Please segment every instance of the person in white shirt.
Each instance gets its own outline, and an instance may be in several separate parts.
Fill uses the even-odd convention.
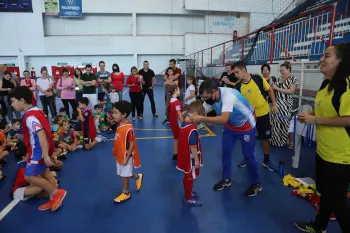
[[[186,106],[190,104],[196,100],[197,90],[197,81],[195,77],[191,76],[190,76],[188,77],[187,78],[187,82],[188,86],[185,93],[184,103],[185,109],[186,107]]]
[[[110,97],[112,105],[114,103],[119,102],[119,95],[117,91],[116,90],[115,86],[113,85],[111,86],[111,90]]]

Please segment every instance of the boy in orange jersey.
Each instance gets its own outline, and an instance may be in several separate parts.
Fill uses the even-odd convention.
[[[194,181],[199,175],[199,168],[203,165],[202,158],[202,151],[198,132],[197,127],[191,120],[192,117],[198,115],[204,115],[205,111],[201,101],[195,101],[187,106],[187,110],[186,115],[184,120],[181,124],[179,128],[178,137],[178,146],[177,169],[184,172],[183,184],[184,188],[185,194],[184,204],[192,206],[202,206],[202,202],[199,202],[197,193],[193,192],[193,185]]]
[[[129,177],[133,178],[136,182],[137,191],[141,190],[143,178],[143,174],[133,174],[133,167],[138,168],[141,166],[138,148],[136,142],[134,130],[132,125],[127,117],[128,117],[132,109],[132,103],[125,101],[120,101],[113,104],[112,115],[115,121],[118,122],[113,150],[113,155],[117,161],[116,165],[117,167],[117,175],[122,176],[123,192],[113,200],[117,203],[127,201],[131,196],[129,192]]]

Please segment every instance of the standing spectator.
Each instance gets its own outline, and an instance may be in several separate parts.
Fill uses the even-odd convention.
[[[181,69],[176,67],[176,61],[175,59],[171,59],[169,62],[169,67],[166,71],[164,75],[164,87],[166,88],[165,93],[165,103],[168,95],[167,89],[169,81],[172,82],[174,82],[174,84],[178,85],[181,91],[181,84],[179,83],[180,77],[182,73]],[[169,122],[168,118],[166,118],[163,122],[163,124],[168,124]],[[170,67],[173,72],[172,75],[169,75],[169,69]],[[175,81],[176,79],[176,83]]]
[[[75,68],[74,75],[75,90],[76,90],[75,94],[76,98],[76,103],[78,103],[79,99],[81,99],[83,95],[83,87],[80,83],[81,77],[82,77],[82,73],[80,69],[79,68]]]
[[[105,94],[103,91],[103,87],[106,83],[107,84],[111,83],[111,73],[105,70],[105,63],[104,61],[100,61],[99,64],[100,70],[101,71],[97,72],[96,76],[98,84],[98,100],[102,102],[104,100],[104,96]]]
[[[143,86],[143,103],[147,94],[149,98],[151,105],[151,106],[153,117],[158,117],[158,115],[156,113],[156,108],[154,98],[154,94],[153,89],[156,83],[156,79],[154,71],[151,69],[149,69],[149,63],[148,61],[144,61],[143,65],[143,69],[140,70],[139,73],[143,78],[145,82],[145,83]],[[142,108],[141,113],[143,118],[143,111],[144,113],[143,105],[142,103]]]
[[[20,119],[21,117],[20,113],[18,111],[14,110],[12,106],[11,105],[10,100],[8,97],[9,92],[17,86],[14,80],[12,80],[12,75],[10,72],[6,71],[4,72],[4,76],[0,81],[0,91],[5,105],[7,109],[7,115],[10,122],[13,120],[13,113],[15,113],[16,119]]]
[[[145,83],[142,77],[138,73],[138,71],[136,67],[132,67],[131,69],[131,73],[127,80],[126,85],[130,88],[129,93],[132,105],[132,119],[136,121],[135,114],[135,107],[137,112],[138,118],[140,120],[144,119],[143,118],[141,114],[142,106],[143,102],[142,91],[142,85]]]
[[[92,73],[92,66],[88,64],[85,68],[86,72],[86,73],[82,75],[80,82],[81,85],[83,85],[83,97],[85,97],[89,99],[89,103],[94,107],[98,102],[97,103],[96,84],[97,80],[96,76]]]
[[[320,208],[315,222],[296,222],[296,227],[302,231],[316,233],[326,232],[329,220],[332,213],[336,216],[338,222],[343,233],[350,233],[350,212],[347,194],[350,181],[350,80],[350,43],[340,43],[326,49],[324,54],[320,60],[320,71],[327,76],[330,80],[325,80],[317,94],[314,103],[314,112],[301,114],[298,115],[298,120],[303,123],[316,125],[316,138],[317,144],[315,164],[316,178],[316,185],[317,191],[321,193],[320,202]]]
[[[69,104],[70,104],[72,108],[72,111],[76,110],[75,93],[75,87],[74,80],[67,75],[69,75],[69,71],[65,68],[63,68],[62,71],[63,77],[60,78],[57,82],[57,90],[58,88],[61,92],[61,99],[65,109],[66,114],[70,119]]]
[[[36,86],[36,82],[33,78],[32,80],[30,74],[28,70],[26,70],[22,73],[24,74],[24,79],[20,81],[20,86],[26,86],[31,90],[33,94],[33,98],[32,105],[35,106],[37,105],[37,99]]]
[[[56,109],[54,102],[55,102],[55,97],[52,91],[54,87],[54,83],[53,79],[48,76],[48,72],[46,67],[42,67],[41,69],[41,73],[42,77],[37,79],[37,88],[39,91],[39,97],[42,104],[43,110],[46,116],[50,116],[48,114],[48,108],[50,109],[51,115],[53,119],[57,114]]]
[[[272,114],[272,130],[271,145],[279,147],[285,146],[287,144],[288,132],[290,122],[291,114],[293,103],[293,94],[295,93],[298,83],[297,77],[291,75],[291,64],[287,61],[281,65],[280,68],[281,77],[278,78],[271,86],[276,92],[276,100],[278,108],[279,115]]]
[[[112,69],[113,71],[111,75],[111,84],[115,86],[116,90],[119,95],[119,100],[122,100],[123,90],[124,80],[124,76],[123,72],[120,72],[120,69],[118,64],[113,64]]]
[[[227,63],[225,64],[226,70],[226,72],[223,72],[219,81],[219,83],[220,87],[224,87],[235,88],[235,86],[238,81],[238,80],[235,76],[234,71],[233,73],[233,69],[232,65],[234,64]]]
[[[276,82],[276,77],[270,75],[271,71],[270,66],[267,64],[263,64],[261,67],[261,72],[263,75],[263,76],[267,82],[268,82],[270,86],[271,85]],[[267,99],[268,97],[268,101],[271,105],[272,102],[270,98],[269,97],[268,95]],[[274,91],[275,97],[276,95],[276,91]]]
[[[7,66],[6,64],[2,64],[1,66],[0,64],[0,78],[5,76],[4,75],[4,74],[7,70]],[[19,84],[19,80],[17,76],[13,73],[9,72],[11,73],[12,80],[14,80],[16,84]]]

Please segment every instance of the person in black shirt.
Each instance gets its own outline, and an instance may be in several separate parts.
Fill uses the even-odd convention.
[[[235,84],[239,81],[238,80],[233,72],[232,68],[232,64],[227,63],[225,64],[226,70],[226,72],[223,72],[219,81],[219,85],[220,87],[224,87],[235,88]]]
[[[153,117],[158,117],[157,113],[156,112],[156,108],[155,104],[154,97],[153,89],[156,83],[156,81],[155,74],[153,70],[149,69],[149,63],[148,61],[144,61],[143,65],[143,69],[140,69],[139,74],[142,75],[145,82],[142,87],[143,91],[143,96],[141,112],[141,116],[143,117],[144,108],[143,105],[144,99],[145,101],[146,94],[148,95],[151,105],[151,106]]]

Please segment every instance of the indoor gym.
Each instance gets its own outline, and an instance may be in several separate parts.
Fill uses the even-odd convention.
[[[313,219],[316,214],[315,208],[308,202],[291,195],[292,188],[283,185],[283,176],[262,167],[263,154],[259,140],[255,149],[263,191],[253,198],[243,196],[248,184],[247,169],[236,167],[243,158],[240,143],[236,143],[232,155],[232,186],[218,192],[213,190],[213,186],[219,179],[222,171],[221,156],[222,126],[205,124],[203,128],[198,130],[203,148],[203,164],[200,177],[194,182],[194,190],[198,192],[203,206],[197,208],[183,205],[182,173],[176,169],[176,164],[171,159],[173,152],[173,138],[169,125],[161,124],[165,116],[163,76],[170,59],[176,59],[178,67],[185,71],[184,75],[193,74],[199,79],[219,79],[227,61],[237,61],[249,55],[248,72],[260,72],[261,64],[271,63],[272,73],[278,77],[280,63],[286,60],[292,61],[293,75],[298,77],[300,85],[294,99],[294,110],[303,105],[313,105],[313,100],[323,78],[319,71],[318,60],[329,45],[329,34],[335,34],[332,43],[348,42],[350,27],[348,0],[332,1],[321,1],[305,14],[300,12],[292,14],[304,1],[282,0],[263,5],[263,1],[177,0],[153,0],[146,4],[142,1],[137,1],[137,7],[127,1],[117,0],[122,9],[111,9],[115,1],[103,0],[98,8],[93,0],[84,0],[82,4],[82,18],[66,18],[45,14],[44,0],[30,2],[32,13],[12,13],[20,10],[3,10],[0,14],[0,31],[19,31],[7,38],[1,37],[0,44],[9,45],[0,51],[0,64],[13,64],[20,69],[19,77],[25,69],[39,71],[40,67],[83,66],[87,63],[97,66],[99,61],[104,60],[108,71],[116,62],[127,76],[134,65],[141,68],[144,60],[149,60],[151,69],[156,72],[157,83],[154,92],[158,118],[153,118],[148,97],[144,101],[144,119],[132,121],[141,158],[142,167],[136,171],[145,174],[141,191],[136,193],[135,181],[130,181],[131,200],[118,204],[112,201],[121,191],[121,179],[116,175],[115,160],[112,156],[114,134],[101,133],[111,141],[98,145],[90,151],[82,150],[67,155],[63,168],[58,174],[60,186],[68,191],[62,207],[56,212],[36,210],[47,200],[35,197],[25,201],[13,200],[10,191],[15,177],[16,161],[10,153],[7,164],[3,169],[6,178],[0,182],[0,233],[45,231],[50,233],[67,232],[77,233],[142,232],[200,232],[295,233],[299,232],[294,225],[295,221]],[[301,147],[298,168],[292,167],[294,150],[272,147],[270,155],[272,163],[278,165],[280,161],[284,162],[284,175],[290,174],[294,177],[314,177],[315,142],[305,138],[296,141],[294,146]],[[84,20],[89,23],[99,20],[95,25],[102,24],[114,17],[123,22],[134,22],[116,33],[108,27],[92,33],[88,28],[77,32],[67,31],[69,19],[75,27],[84,27]],[[145,26],[163,20],[170,23],[170,32],[167,25],[152,25],[152,33],[136,25]],[[22,23],[26,20],[39,26],[32,26],[41,33],[33,35]],[[342,232],[335,220],[329,223],[328,233]],[[261,29],[277,19],[275,28],[258,31],[258,43],[254,40],[257,29]],[[238,28],[232,21],[247,20],[246,29]],[[32,47],[20,37],[28,34],[30,43],[44,44]],[[130,101],[128,88],[123,87],[123,99]],[[190,19],[191,30],[181,28],[182,23],[186,23]],[[115,51],[111,53],[105,43],[111,43]],[[57,109],[63,106],[61,100],[56,99]],[[50,26],[58,25],[56,35]],[[300,26],[306,31],[296,34]],[[307,35],[317,33],[321,39]],[[271,39],[268,34],[273,31],[275,38]],[[149,48],[141,47],[142,43],[148,44]],[[203,30],[194,27],[202,24]],[[6,28],[5,23],[15,29]],[[321,27],[330,23],[331,27]]]

